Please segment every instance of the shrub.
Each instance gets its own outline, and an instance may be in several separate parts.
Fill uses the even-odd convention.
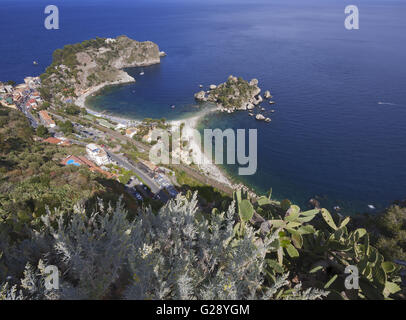
[[[10,269],[16,268],[11,257],[20,257],[19,268],[25,263],[25,271],[21,280],[14,279],[11,284],[5,283],[1,286],[0,299],[50,299],[87,298],[94,299],[122,297],[122,292],[127,299],[261,299],[281,298],[286,299],[316,299],[325,296],[326,292],[309,288],[303,292],[299,284],[288,290],[288,274],[283,274],[273,283],[266,282],[265,257],[271,243],[278,237],[277,232],[263,238],[258,238],[258,232],[247,226],[244,236],[236,236],[234,231],[235,217],[234,205],[227,212],[215,215],[207,219],[200,216],[195,195],[190,199],[180,196],[170,201],[155,215],[148,209],[141,212],[132,222],[127,219],[127,214],[120,201],[115,208],[105,206],[100,202],[93,212],[87,213],[81,205],[76,206],[72,215],[61,211],[49,212],[42,218],[43,226],[40,234],[31,234],[30,238],[18,244],[12,244],[11,238],[3,237],[0,250],[5,250],[5,260],[0,260],[0,266]],[[56,265],[61,273],[60,290],[48,292],[44,286],[44,275],[43,271],[45,263]],[[32,266],[38,265],[36,271]]]
[[[50,136],[48,129],[44,126],[43,125],[39,125],[37,128],[36,132],[39,137],[46,138]]]

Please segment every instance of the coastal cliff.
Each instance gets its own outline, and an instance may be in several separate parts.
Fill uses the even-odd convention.
[[[70,101],[82,95],[87,93],[96,87],[101,87],[105,85],[132,82],[136,80],[121,69],[132,67],[145,66],[160,63],[160,58],[163,54],[159,50],[158,45],[150,41],[140,42],[131,39],[125,36],[120,36],[114,39],[112,38],[98,38],[73,45],[68,45],[61,49],[56,50],[53,54],[53,61],[46,71],[41,77],[42,83],[41,94],[45,100],[59,104],[63,104],[66,100]]]

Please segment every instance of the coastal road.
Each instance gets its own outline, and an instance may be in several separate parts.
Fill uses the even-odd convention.
[[[18,107],[25,115],[28,119],[32,127],[35,129],[37,128],[39,124],[37,120],[34,117],[28,110],[26,106],[27,101],[29,100],[29,96],[25,96],[22,101],[18,106]]]
[[[165,193],[156,182],[147,175],[141,170],[130,163],[129,163],[125,157],[114,153],[110,151],[106,150],[106,151],[112,160],[116,162],[122,167],[123,167],[128,170],[132,171],[140,177],[151,190],[153,194],[159,194],[161,200],[165,202],[166,202],[170,199],[168,197]]]

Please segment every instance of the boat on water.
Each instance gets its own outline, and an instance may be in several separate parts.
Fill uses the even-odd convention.
[[[172,104],[171,109],[175,109],[175,107],[177,106],[173,105]]]
[[[138,75],[142,75],[141,76],[145,74],[143,71]]]
[[[37,61],[33,61],[33,65],[38,65],[38,62]]]

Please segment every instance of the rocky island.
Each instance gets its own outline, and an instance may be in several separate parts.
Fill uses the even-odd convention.
[[[46,71],[41,77],[42,83],[41,96],[50,102],[59,102],[55,105],[63,104],[85,94],[88,94],[106,85],[133,82],[136,80],[121,69],[149,65],[160,63],[160,58],[166,55],[163,51],[160,51],[158,45],[150,41],[140,42],[131,39],[125,36],[120,36],[116,38],[98,38],[84,41],[80,43],[72,45],[67,45],[62,49],[57,49],[53,54],[53,61]]]
[[[238,110],[251,110],[260,105],[264,100],[260,94],[261,90],[258,86],[258,79],[253,79],[249,82],[248,82],[240,77],[238,78],[232,75],[230,75],[225,83],[218,85],[210,85],[210,91],[200,91],[195,94],[195,100],[203,102],[210,102],[215,103],[220,111],[223,112],[231,113]],[[263,120],[267,122],[271,122],[271,119],[267,118],[260,114],[256,116],[256,120]],[[270,91],[266,90],[263,97],[266,99],[272,98]]]
[[[211,84],[209,92],[201,91],[195,94],[195,99],[198,101],[207,101],[216,103],[220,110],[230,113],[239,110],[248,110],[252,109],[263,101],[262,97],[259,95],[261,90],[258,86],[258,79],[252,79],[249,83],[243,79],[230,75],[227,81],[217,86]]]

